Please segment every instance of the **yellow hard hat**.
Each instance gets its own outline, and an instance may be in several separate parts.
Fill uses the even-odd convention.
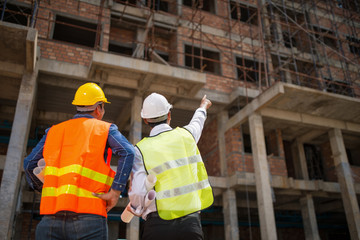
[[[97,84],[93,83],[86,83],[81,86],[78,89],[75,94],[74,100],[72,102],[73,105],[82,106],[88,106],[96,104],[98,102],[102,102],[109,103],[106,98],[104,93],[100,87]]]

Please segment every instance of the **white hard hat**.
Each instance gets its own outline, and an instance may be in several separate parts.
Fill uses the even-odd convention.
[[[156,118],[166,115],[172,107],[172,105],[168,103],[167,99],[164,96],[157,93],[153,93],[148,96],[144,100],[141,112],[141,116],[143,119],[147,119]]]

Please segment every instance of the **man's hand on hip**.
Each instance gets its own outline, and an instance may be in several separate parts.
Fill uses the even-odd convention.
[[[116,205],[119,199],[121,192],[122,191],[118,191],[111,188],[111,189],[108,193],[102,194],[92,193],[93,195],[101,199],[106,201],[107,205],[106,210],[108,212]]]

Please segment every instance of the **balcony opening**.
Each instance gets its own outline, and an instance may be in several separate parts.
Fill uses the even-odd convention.
[[[53,35],[53,39],[62,41],[81,45],[94,48],[95,44],[97,24],[92,23],[79,20],[57,15]]]

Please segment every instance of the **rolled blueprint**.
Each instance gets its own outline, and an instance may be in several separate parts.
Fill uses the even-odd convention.
[[[129,202],[127,206],[121,215],[121,218],[123,222],[128,223],[131,221],[134,215],[131,211],[128,210],[128,207],[129,208],[133,209],[133,213],[134,212],[137,214],[141,214],[142,210],[141,212],[141,207],[140,205],[137,209],[135,209],[131,206],[131,202]],[[145,197],[144,204],[144,208],[142,208],[142,209],[146,209],[155,199],[156,195],[156,193],[154,190],[150,190],[146,195]]]
[[[151,174],[149,174],[146,179],[145,182],[145,186],[147,191],[150,191],[154,186],[157,180],[156,176]]]
[[[45,162],[44,158],[43,158],[39,160],[37,165],[38,165],[37,167],[33,169],[33,173],[43,184],[44,180],[44,171],[43,171],[45,167]]]
[[[147,193],[144,200],[144,205],[143,209],[140,205],[139,207],[135,209],[131,206],[131,202],[129,202],[129,203],[121,215],[121,218],[123,222],[128,223],[130,222],[134,215],[131,211],[128,210],[128,208],[130,208],[137,214],[141,214],[142,210],[147,208],[155,199],[156,195],[156,192],[153,190],[152,189],[154,186],[157,180],[156,176],[149,174],[145,180],[145,184],[144,182],[147,192]]]
[[[134,215],[133,214],[133,213],[128,210],[128,207],[131,207],[131,203],[129,201],[129,203],[121,215],[121,220],[126,223],[129,223],[132,219]]]
[[[147,194],[145,198],[145,200],[144,204],[145,208],[149,207],[151,203],[155,200],[156,194],[157,193],[153,190],[150,190]]]

